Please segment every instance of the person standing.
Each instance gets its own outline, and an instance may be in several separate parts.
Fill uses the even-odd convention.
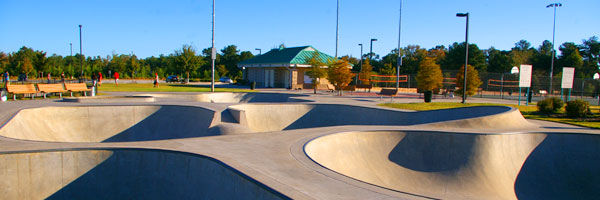
[[[159,87],[159,77],[157,73],[155,73],[154,87],[157,88]]]
[[[50,84],[51,78],[51,73],[49,73],[51,72],[47,73],[47,83]]]
[[[101,86],[102,84],[103,76],[101,72],[99,72],[98,75],[98,85]]]
[[[61,74],[61,80],[64,85],[65,82],[65,75],[63,71]]]
[[[116,86],[118,86],[119,74],[120,73],[116,72],[114,74],[115,82]]]
[[[9,85],[10,84],[10,80],[9,73],[7,70],[4,74],[4,77],[5,85]]]

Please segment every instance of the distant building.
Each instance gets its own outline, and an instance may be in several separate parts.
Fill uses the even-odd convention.
[[[298,88],[305,84],[311,84],[311,79],[306,75],[306,71],[311,67],[308,62],[317,50],[311,46],[303,46],[301,47],[297,47],[273,49],[266,53],[238,63],[238,67],[243,69],[244,73],[244,78],[251,82],[256,82],[256,87],[289,88]],[[323,63],[327,63],[335,58],[319,51],[319,58]],[[322,85],[323,84],[328,82],[325,80],[321,80]]]

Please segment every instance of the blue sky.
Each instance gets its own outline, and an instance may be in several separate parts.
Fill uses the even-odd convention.
[[[69,43],[73,43],[73,53],[79,52],[79,24],[83,24],[83,54],[90,56],[133,53],[142,58],[172,53],[187,43],[199,50],[211,46],[211,18],[212,0],[59,0],[0,0],[0,51],[13,52],[24,46],[54,54],[69,55]],[[557,1],[535,0],[404,0],[402,11],[402,47],[411,44],[428,48],[464,41],[465,19],[454,17],[457,12],[471,12],[469,41],[484,49],[494,46],[498,49],[508,50],[519,40],[526,39],[536,47],[544,40],[551,40],[553,10],[544,6]],[[256,54],[255,48],[261,48],[264,52],[283,43],[288,47],[310,45],[330,55],[335,54],[336,0],[257,0],[253,1],[231,0],[216,0],[216,48],[221,49],[227,45],[234,44],[244,51],[251,51]],[[361,53],[358,43],[364,43],[364,53],[369,52],[369,39],[377,38],[372,51],[383,56],[398,46],[398,32],[399,0],[340,0],[340,11],[339,56],[349,54],[357,56]],[[600,0],[576,0],[572,1],[560,1],[564,6],[557,9],[557,23],[556,43],[573,42],[578,44],[592,36],[600,36]]]

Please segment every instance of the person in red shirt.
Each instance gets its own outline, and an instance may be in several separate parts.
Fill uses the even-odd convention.
[[[102,84],[103,76],[101,72],[98,73],[99,78],[98,76],[99,80],[98,84],[101,86]]]
[[[117,73],[116,71],[114,75],[115,81],[116,86],[118,86],[119,75],[118,71]]]
[[[47,83],[50,84],[51,78],[51,73],[49,73],[51,72],[47,73]]]

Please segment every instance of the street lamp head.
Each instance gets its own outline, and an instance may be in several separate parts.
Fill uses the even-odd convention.
[[[469,15],[469,13],[457,13],[456,16],[459,17],[468,17]]]
[[[361,44],[357,44],[360,46],[363,46],[362,42]]]
[[[371,39],[371,41],[377,41],[377,39]]]
[[[560,3],[553,3],[548,5],[547,4],[546,8],[555,7],[562,7],[562,4]]]
[[[255,50],[262,50],[259,48],[255,48]]]
[[[82,28],[82,25],[79,25],[79,28]]]

